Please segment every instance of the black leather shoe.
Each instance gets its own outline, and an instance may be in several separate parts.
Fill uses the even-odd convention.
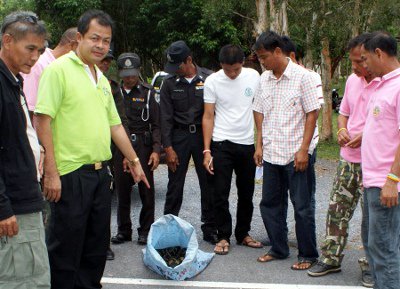
[[[118,234],[114,236],[111,238],[111,242],[114,244],[121,244],[127,241],[131,241],[132,239],[132,237],[130,236],[126,236],[120,233],[118,233]]]
[[[110,247],[107,249],[106,256],[106,260],[113,260],[115,259],[115,255],[113,251],[112,251]]]
[[[143,235],[139,235],[138,240],[138,244],[141,245],[146,245],[147,243],[147,236]]]
[[[209,234],[203,234],[203,240],[208,242],[212,244],[214,244],[218,243],[218,239],[217,234],[213,233]]]

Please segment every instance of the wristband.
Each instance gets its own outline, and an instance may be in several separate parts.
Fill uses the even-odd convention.
[[[390,172],[387,176],[387,179],[389,179],[397,183],[400,182],[400,178],[397,176],[391,173]]]
[[[207,153],[207,152],[211,153],[211,150],[207,149],[205,150],[203,150],[203,154]]]
[[[347,128],[343,128],[345,127],[341,128],[337,131],[337,135],[339,135],[340,132],[344,130],[348,131],[347,130]]]

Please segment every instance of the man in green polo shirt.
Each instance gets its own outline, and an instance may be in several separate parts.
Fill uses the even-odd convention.
[[[111,158],[110,144],[111,138],[125,156],[125,167],[130,171],[136,183],[142,181],[149,185],[136,154],[133,149],[119,118],[108,81],[95,64],[105,57],[109,50],[112,32],[112,21],[109,15],[100,10],[91,10],[84,13],[79,20],[77,37],[78,45],[77,50],[57,59],[44,70],[39,84],[38,97],[35,113],[36,126],[39,138],[46,150],[44,185],[43,193],[50,202],[52,211],[48,231],[47,241],[51,271],[51,282],[52,288],[62,289],[67,288],[101,288],[100,281],[105,267],[106,253],[109,243],[109,230],[111,208],[110,179],[105,162]]]

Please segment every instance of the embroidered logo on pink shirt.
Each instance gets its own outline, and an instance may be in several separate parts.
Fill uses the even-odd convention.
[[[373,116],[375,117],[379,116],[380,112],[380,107],[379,106],[375,106],[373,110]]]

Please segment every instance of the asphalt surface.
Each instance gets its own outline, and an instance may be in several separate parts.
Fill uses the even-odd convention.
[[[361,212],[359,205],[351,222],[349,238],[342,267],[342,272],[321,277],[309,277],[305,271],[294,271],[289,268],[297,259],[293,211],[290,205],[288,216],[289,240],[291,247],[291,254],[288,259],[265,263],[260,263],[255,260],[268,250],[268,246],[261,249],[254,249],[238,245],[231,239],[231,246],[229,254],[225,256],[216,255],[210,264],[203,272],[188,281],[227,282],[239,282],[238,288],[245,283],[259,284],[290,284],[301,286],[295,288],[328,288],[321,285],[352,286],[361,286],[361,275],[357,260],[363,254],[360,236]],[[104,275],[103,288],[178,288],[172,282],[170,286],[153,285],[137,284],[139,280],[163,280],[163,277],[153,272],[144,265],[142,251],[144,247],[137,244],[137,233],[135,229],[138,225],[138,217],[140,209],[140,200],[136,185],[132,193],[132,220],[134,225],[133,242],[129,242],[119,245],[112,245],[116,258],[112,261],[108,261]],[[331,187],[336,170],[337,163],[333,161],[317,160],[316,166],[317,178],[316,211],[316,222],[318,243],[320,245],[325,233],[325,221]],[[190,165],[185,184],[183,205],[179,216],[192,224],[196,230],[200,249],[207,252],[212,252],[214,246],[202,240],[200,216],[200,196],[199,187],[194,167]],[[267,234],[260,215],[259,205],[261,198],[261,184],[256,184],[254,196],[254,211],[250,235],[268,245],[268,240]],[[156,219],[162,215],[167,185],[167,165],[161,165],[155,173],[156,193]],[[233,178],[230,198],[231,212],[235,225],[236,204],[237,198],[235,183]],[[111,229],[113,236],[117,231],[116,219],[116,199],[114,195],[113,200],[112,225]],[[135,284],[127,285],[119,285],[114,282],[115,278],[133,278]],[[188,285],[180,288],[188,288],[193,286]],[[267,288],[278,288],[277,285]],[[202,288],[202,284],[194,287]],[[302,284],[311,286],[301,287]],[[344,287],[331,287],[335,288],[346,288]]]

